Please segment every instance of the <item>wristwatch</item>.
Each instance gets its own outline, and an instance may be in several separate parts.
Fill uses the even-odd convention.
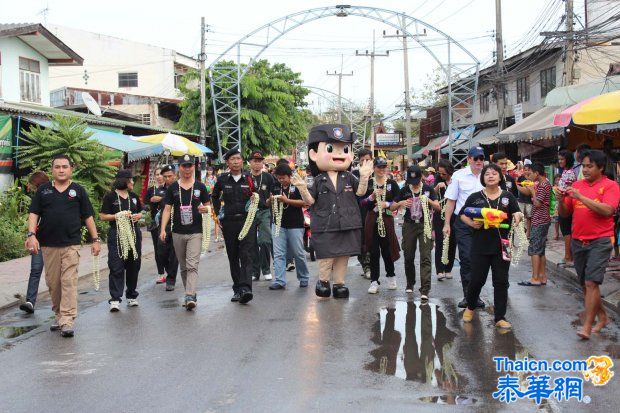
[[[28,233],[27,231],[27,236],[28,238],[37,234],[34,232],[29,231]]]
[[[99,237],[94,238],[92,240],[93,242],[97,242],[99,243],[101,242],[101,238]]]

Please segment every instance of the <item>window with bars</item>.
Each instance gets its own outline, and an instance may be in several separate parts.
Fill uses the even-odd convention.
[[[136,72],[129,72],[125,73],[119,73],[118,75],[118,79],[119,87],[138,87],[138,73]]]
[[[28,102],[41,103],[40,76],[40,63],[35,60],[22,57],[19,57],[19,66],[20,96],[21,101]]]
[[[555,88],[556,84],[556,71],[555,66],[547,69],[540,71],[540,76],[541,98],[545,98],[549,91]]]
[[[146,113],[148,114],[141,114],[137,115],[140,116],[140,123],[144,124],[145,125],[150,125],[151,123],[151,118],[150,114]]]
[[[481,113],[485,113],[489,112],[489,92],[485,92],[480,94],[480,111]]]
[[[530,97],[529,94],[529,78],[526,76],[521,78],[517,79],[516,84],[517,99],[517,103],[528,102]]]

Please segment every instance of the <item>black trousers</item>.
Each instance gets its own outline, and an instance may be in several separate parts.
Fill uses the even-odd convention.
[[[472,228],[466,224],[457,216],[451,230],[455,232],[456,242],[458,246],[459,254],[461,280],[464,296],[465,298],[467,295],[467,290],[471,277],[471,264],[470,253],[472,241]]]
[[[159,241],[159,229],[156,227],[150,231],[152,239],[155,254],[155,258],[158,274],[161,274],[160,275],[165,273],[165,268],[162,259],[158,253],[157,252],[158,245]]]
[[[117,228],[111,227],[108,232],[108,266],[110,271],[109,276],[109,290],[111,297],[111,301],[120,301],[123,295],[123,291],[126,285],[125,297],[128,299],[133,298],[137,298],[139,294],[136,290],[139,272],[141,264],[141,246],[142,236],[140,231],[136,229],[136,248],[138,253],[138,257],[134,257],[132,252],[127,260],[123,260],[119,255],[119,249],[117,245]]]
[[[395,268],[393,260],[391,259],[389,239],[387,235],[384,237],[379,237],[377,225],[376,224],[373,232],[372,245],[370,249],[370,259],[371,281],[376,281],[378,282],[380,274],[380,258],[383,257],[384,265],[387,277],[395,277]]]
[[[165,271],[166,275],[166,285],[175,285],[179,266],[178,260],[175,252],[171,233],[166,233],[166,242],[162,242],[159,238],[158,241],[156,255],[159,256]]]
[[[442,261],[443,248],[444,236],[443,231],[444,221],[440,219],[433,219],[433,225],[435,233],[435,267],[437,273],[449,273],[452,271],[455,259],[456,251],[456,235],[454,229],[454,221],[457,216],[453,215],[451,221],[451,232],[449,241],[448,264],[443,264]]]
[[[252,278],[253,260],[256,259],[257,237],[256,227],[254,223],[245,237],[239,242],[238,237],[244,224],[245,218],[240,219],[224,218],[222,221],[223,232],[233,286],[233,292],[238,293],[244,290],[252,290]]]
[[[505,318],[508,294],[509,283],[508,279],[510,262],[503,260],[501,253],[492,255],[481,255],[475,254],[471,255],[471,277],[468,288],[467,295],[467,307],[472,310],[476,308],[480,293],[487,280],[489,269],[491,269],[494,292],[494,314],[496,322]]]

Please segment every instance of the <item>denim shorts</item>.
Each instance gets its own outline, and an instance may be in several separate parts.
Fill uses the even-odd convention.
[[[571,247],[574,260],[575,268],[577,274],[581,285],[584,285],[586,281],[591,281],[598,284],[602,284],[604,276],[613,247],[609,237],[604,237],[584,242],[579,240],[573,239],[571,243]]]
[[[545,251],[547,239],[548,232],[550,225],[549,223],[547,224],[539,225],[531,227],[530,237],[529,241],[528,254],[530,256],[536,255],[541,256],[545,255]]]

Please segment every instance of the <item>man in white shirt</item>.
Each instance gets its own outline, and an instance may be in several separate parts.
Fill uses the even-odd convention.
[[[484,165],[485,157],[483,148],[479,146],[475,146],[470,149],[468,153],[468,166],[455,172],[452,177],[452,180],[446,191],[445,196],[447,200],[445,214],[445,224],[443,230],[444,236],[449,237],[452,230],[456,232],[456,237],[459,254],[461,280],[463,289],[464,297],[466,297],[467,289],[470,279],[470,251],[472,239],[472,229],[459,219],[456,219],[451,229],[450,223],[453,213],[459,215],[465,202],[470,195],[483,189],[480,179],[480,174]],[[466,299],[465,298],[457,305],[461,308],[465,308],[467,304]],[[485,303],[478,299],[478,307],[484,307]]]

